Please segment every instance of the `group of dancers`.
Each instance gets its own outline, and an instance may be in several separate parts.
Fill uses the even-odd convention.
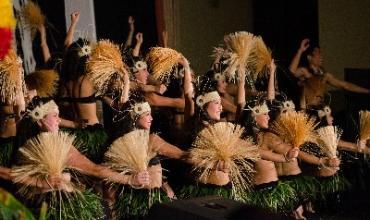
[[[187,58],[176,50],[166,47],[152,47],[146,54],[142,54],[143,33],[135,33],[134,17],[128,18],[129,36],[122,47],[106,39],[93,43],[86,39],[72,40],[80,13],[75,11],[71,16],[71,25],[66,36],[63,55],[54,55],[49,52],[44,24],[35,27],[41,37],[40,47],[43,53],[43,67],[30,74],[24,74],[21,59],[13,47],[0,62],[0,167],[1,187],[8,191],[9,198],[17,198],[20,202],[15,205],[0,204],[0,214],[31,219],[43,215],[51,219],[129,219],[145,217],[153,204],[210,195],[217,195],[266,209],[277,214],[296,219],[305,219],[305,213],[314,213],[319,204],[331,195],[347,190],[351,183],[341,175],[341,162],[337,150],[368,154],[370,150],[366,144],[370,134],[370,112],[362,111],[362,126],[358,141],[348,142],[340,139],[341,130],[334,125],[326,87],[330,85],[353,92],[369,94],[370,90],[338,79],[323,68],[320,47],[311,44],[307,38],[302,41],[287,71],[297,84],[300,103],[295,103],[278,88],[276,65],[268,48],[260,37],[247,32],[237,32],[225,35],[223,45],[218,45],[213,53],[215,59],[206,74],[194,73]],[[104,103],[104,125],[99,114],[99,103]]]

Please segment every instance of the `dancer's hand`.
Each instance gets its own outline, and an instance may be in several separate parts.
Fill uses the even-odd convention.
[[[292,158],[297,158],[299,153],[299,148],[295,148],[297,147],[290,149],[286,154],[286,159],[289,160],[294,159]]]
[[[79,21],[80,13],[79,11],[73,11],[75,12],[71,13],[70,18],[71,16],[71,23],[74,24],[75,24]]]
[[[167,91],[167,87],[163,84],[159,84],[161,85],[157,85],[155,88],[155,89],[157,93],[162,95],[163,93]]]
[[[136,34],[135,38],[138,44],[142,44],[143,42],[143,34],[140,32]]]
[[[309,40],[310,39],[306,38],[302,40],[300,46],[299,51],[302,53],[307,50],[307,49],[309,46]]]
[[[134,186],[142,186],[149,185],[150,181],[150,177],[148,172],[146,171],[142,171],[137,174],[132,176],[132,180],[130,182],[131,185]]]

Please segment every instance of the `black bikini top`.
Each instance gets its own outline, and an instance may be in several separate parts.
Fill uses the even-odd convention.
[[[99,101],[99,97],[95,96],[95,94],[90,95],[92,96],[84,97],[64,97],[58,98],[58,101],[73,103],[80,103],[84,104],[95,103],[98,99]]]

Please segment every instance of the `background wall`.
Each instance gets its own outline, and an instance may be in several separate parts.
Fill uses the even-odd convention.
[[[197,74],[202,74],[207,71],[213,60],[210,56],[212,53],[214,47],[221,43],[225,34],[237,31],[246,31],[253,32],[253,27],[252,0],[201,0],[188,0],[184,1],[175,1],[176,21],[176,41],[173,47],[181,52],[190,60],[192,68],[194,69]]]
[[[320,45],[323,50],[324,60],[326,69],[334,74],[339,78],[343,78],[344,68],[370,68],[370,0],[364,0],[348,1],[346,0],[326,0],[322,1],[319,1],[319,31]]]
[[[340,79],[344,79],[344,68],[365,68],[370,69],[370,1],[366,0],[349,1],[343,0],[327,0],[323,1],[318,1],[319,27],[319,37],[324,59],[324,65],[326,69]],[[351,105],[354,103],[346,103],[345,96],[345,92],[342,90],[332,89],[332,104],[333,108],[336,112],[346,109],[346,105]],[[364,80],[370,79],[363,74]],[[365,101],[366,96],[361,99]],[[370,85],[367,85],[368,89]]]

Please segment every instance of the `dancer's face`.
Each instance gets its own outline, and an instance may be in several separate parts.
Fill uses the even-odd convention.
[[[218,121],[220,118],[222,110],[221,99],[217,99],[219,100],[216,100],[209,102],[206,108],[206,111],[210,119]]]
[[[217,91],[222,94],[226,93],[227,83],[225,80],[226,79],[221,79],[217,81]]]
[[[322,65],[322,61],[323,61],[321,53],[320,48],[316,47],[312,52],[312,54],[308,56],[308,59],[310,64],[318,67]]]
[[[255,116],[255,120],[257,124],[260,128],[267,129],[269,126],[269,121],[270,117],[269,117],[268,113],[263,113],[265,114],[262,114]]]
[[[42,131],[49,132],[55,132],[59,131],[59,125],[61,121],[61,120],[59,117],[59,113],[57,112],[50,112],[52,113],[48,113],[44,118],[39,120],[38,123]]]
[[[327,115],[326,117],[327,123],[329,126],[333,125],[334,119],[331,115]]]
[[[147,80],[148,80],[149,73],[146,68],[144,69],[139,70],[135,73],[135,77],[137,81],[141,83],[146,85],[147,84]]]
[[[146,112],[142,114],[141,114],[137,120],[137,126],[142,129],[149,130],[150,130],[151,124],[153,120],[152,115],[151,117],[151,112]]]

